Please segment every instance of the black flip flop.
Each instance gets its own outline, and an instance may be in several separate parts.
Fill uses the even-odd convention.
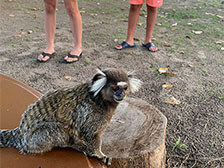
[[[74,55],[70,54],[70,52],[67,54],[68,58],[76,58],[78,59],[74,61],[70,61],[64,60],[63,62],[68,64],[72,63],[77,62],[81,59],[82,55],[82,51],[78,57],[78,55]]]
[[[54,56],[55,56],[55,52],[51,54],[43,52],[41,54],[43,59],[44,58],[47,56],[49,57],[49,59],[45,61],[37,59],[38,62],[43,63],[47,62],[48,61]]]
[[[117,50],[123,50],[124,49],[136,47],[136,46],[135,42],[133,45],[128,44],[126,41],[123,41],[123,42],[119,44],[120,46],[121,44],[122,48],[118,49],[115,47]]]
[[[155,51],[150,50],[151,47],[156,47],[154,43],[150,42],[146,44],[142,43],[143,48],[144,47],[151,52],[157,52],[158,51],[158,47],[157,50]]]

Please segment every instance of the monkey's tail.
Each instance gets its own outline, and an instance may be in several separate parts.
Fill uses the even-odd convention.
[[[18,128],[16,128],[12,130],[4,129],[5,130],[0,130],[0,147],[16,147],[19,140],[18,131],[19,133]]]

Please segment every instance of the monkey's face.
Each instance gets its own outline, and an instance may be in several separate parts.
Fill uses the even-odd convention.
[[[104,100],[110,102],[114,102],[119,103],[121,101],[128,95],[129,91],[128,83],[126,82],[120,82],[114,83],[114,82],[107,85],[102,89],[101,94]]]
[[[123,100],[129,93],[130,90],[133,93],[139,89],[141,85],[141,81],[132,77],[132,75],[130,75],[126,74],[123,70],[119,69],[109,69],[104,71],[98,70],[98,73],[94,76],[89,85],[90,91],[93,95],[95,98],[99,93],[102,97],[103,101],[105,101],[113,103],[117,103]]]

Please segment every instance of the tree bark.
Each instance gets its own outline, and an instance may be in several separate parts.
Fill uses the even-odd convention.
[[[142,100],[131,98],[127,98],[124,102],[120,103],[110,123],[103,136],[103,140],[102,151],[108,156],[113,158],[110,168],[164,168],[165,166],[166,151],[165,144],[165,137],[167,121],[166,117],[157,109],[146,102]]]

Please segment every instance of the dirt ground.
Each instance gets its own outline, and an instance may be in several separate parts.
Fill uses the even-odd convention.
[[[64,6],[63,1],[59,0],[57,10],[56,50],[57,55],[47,63],[37,63],[36,58],[43,50],[45,46],[45,35],[43,27],[43,2],[39,0],[0,0],[0,72],[21,81],[43,93],[63,87],[69,87],[87,81],[94,74],[97,67],[105,68],[112,67],[123,68],[128,71],[135,71],[136,76],[142,80],[144,84],[140,92],[131,96],[140,98],[157,107],[168,119],[166,146],[167,150],[167,158],[166,163],[167,167],[206,167],[219,168],[224,167],[224,44],[224,0],[165,0],[164,5],[159,9],[157,22],[154,32],[154,42],[159,48],[158,52],[152,53],[144,49],[141,44],[145,36],[145,26],[146,6],[142,8],[141,13],[135,35],[137,47],[133,49],[118,51],[114,49],[115,45],[125,39],[126,35],[129,5],[127,0],[118,1],[114,0],[86,0],[78,1],[83,23],[83,57],[78,63],[66,64],[61,63],[62,58],[71,50],[73,43],[69,21]],[[166,98],[173,96],[182,103],[174,105],[165,102]],[[158,68],[168,68],[168,74],[159,74]],[[162,88],[162,84],[173,84],[172,88]],[[67,80],[64,76],[70,76],[72,80]]]

